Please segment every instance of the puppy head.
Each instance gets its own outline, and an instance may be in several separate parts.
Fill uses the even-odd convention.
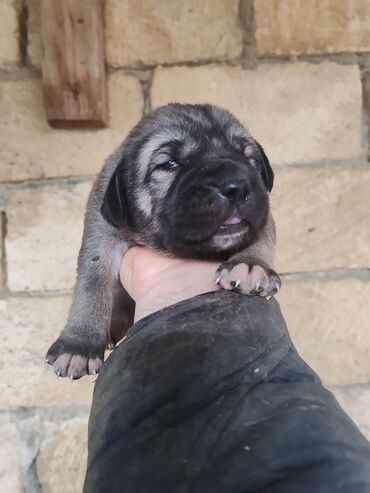
[[[198,258],[223,258],[253,243],[266,223],[269,209],[269,194],[273,184],[273,171],[262,148],[230,113],[214,106],[170,104],[159,108],[144,117],[129,135],[124,144],[122,157],[109,183],[101,210],[105,219],[115,227],[126,230],[137,243],[176,255]]]

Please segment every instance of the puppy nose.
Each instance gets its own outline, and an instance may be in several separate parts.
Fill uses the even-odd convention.
[[[226,198],[232,202],[239,201],[243,201],[247,200],[248,196],[248,188],[246,183],[241,181],[229,181],[219,186],[219,191],[222,196]]]

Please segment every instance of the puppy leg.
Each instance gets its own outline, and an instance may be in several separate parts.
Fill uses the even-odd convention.
[[[108,163],[98,178],[90,194],[87,206],[82,244],[79,254],[77,278],[67,324],[56,341],[50,347],[46,356],[46,362],[53,366],[56,375],[76,379],[85,375],[98,373],[103,363],[104,353],[109,341],[109,329],[111,321],[114,292],[117,288],[120,264],[124,253],[127,249],[127,245],[119,232],[105,221],[100,212],[101,202],[108,179],[114,164]]]
[[[107,236],[93,239],[86,236],[84,240],[80,251],[78,273],[72,304],[66,326],[58,338],[49,349],[46,356],[47,363],[53,365],[55,373],[59,376],[77,379],[87,374],[94,374],[98,373],[103,363],[104,353],[109,341],[109,328],[111,320],[114,287],[118,281],[114,277],[115,270],[118,277],[119,263],[123,253],[120,246],[108,241]],[[111,264],[116,257],[115,265]]]
[[[277,292],[282,284],[279,275],[271,268],[273,257],[275,241],[275,226],[271,215],[270,214],[267,224],[258,241],[243,251],[239,252],[233,256],[226,262],[220,265],[215,276],[215,281],[221,288],[229,290],[235,290],[248,295],[271,296]]]

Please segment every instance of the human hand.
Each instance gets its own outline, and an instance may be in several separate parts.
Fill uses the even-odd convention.
[[[214,281],[214,275],[220,263],[167,257],[143,247],[133,247],[124,255],[120,271],[121,282],[128,293],[136,301],[135,316],[135,322],[165,307],[203,293],[219,290]]]

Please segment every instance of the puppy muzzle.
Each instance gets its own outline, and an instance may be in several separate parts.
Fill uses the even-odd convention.
[[[258,230],[267,220],[268,206],[268,195],[258,171],[246,163],[241,163],[226,159],[219,162],[205,163],[195,169],[185,170],[182,176],[179,175],[168,193],[159,217],[163,237],[168,247],[173,251],[176,244],[188,245],[209,251],[210,245],[214,245],[213,238],[217,235],[224,236],[230,236],[231,240],[227,243],[229,248],[233,241],[248,243]]]

